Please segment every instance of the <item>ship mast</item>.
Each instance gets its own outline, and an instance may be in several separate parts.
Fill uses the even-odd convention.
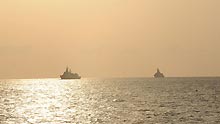
[[[160,73],[159,68],[157,68],[157,73]]]
[[[69,70],[67,65],[66,70],[67,73]]]

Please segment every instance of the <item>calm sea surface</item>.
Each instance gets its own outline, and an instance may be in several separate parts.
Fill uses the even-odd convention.
[[[0,124],[49,124],[63,124],[68,123],[85,124],[89,123],[96,124],[100,123],[115,124],[167,124],[220,124],[220,78],[167,78],[163,79],[143,78],[116,78],[114,79],[91,79],[71,80],[49,79],[38,79],[16,80],[0,80]]]

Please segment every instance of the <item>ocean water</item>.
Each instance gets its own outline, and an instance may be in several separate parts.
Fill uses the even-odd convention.
[[[50,79],[36,79],[14,80],[0,80],[0,124],[63,124],[67,123],[76,124],[157,124],[220,124],[220,78],[166,78],[162,79],[146,78],[125,78],[103,79],[95,79],[70,80]]]

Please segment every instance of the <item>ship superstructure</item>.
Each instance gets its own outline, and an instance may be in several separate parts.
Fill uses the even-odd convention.
[[[63,79],[81,79],[81,75],[80,77],[79,74],[75,73],[72,73],[71,68],[70,70],[67,66],[65,73],[64,71],[63,75],[60,75],[60,78]]]
[[[162,74],[158,68],[157,71],[154,75],[155,78],[164,78],[165,76],[164,77],[163,72]]]

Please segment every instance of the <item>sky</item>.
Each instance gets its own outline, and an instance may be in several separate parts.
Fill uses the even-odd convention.
[[[83,77],[152,77],[158,67],[167,76],[171,77],[194,76],[220,76],[220,0],[0,0],[0,78],[42,78],[59,77],[68,65],[73,71],[78,73]]]

